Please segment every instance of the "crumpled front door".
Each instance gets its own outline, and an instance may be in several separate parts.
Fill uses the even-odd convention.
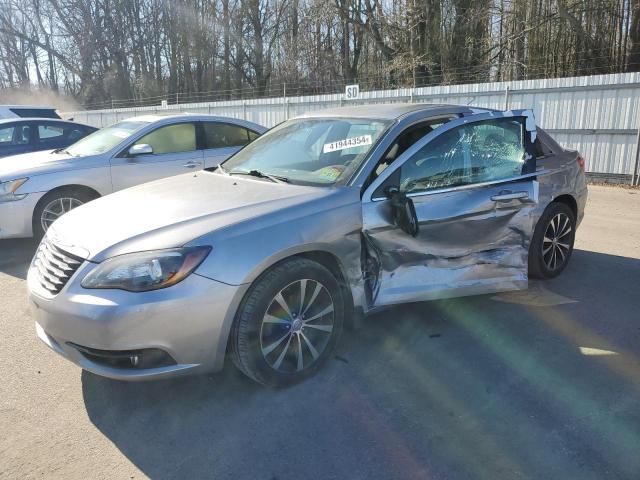
[[[452,121],[421,140],[398,159],[396,168],[374,182],[363,199],[363,265],[370,308],[392,304],[527,288],[528,252],[538,200],[538,185],[535,172],[535,158],[531,151],[536,132],[531,112],[495,112]],[[401,229],[389,199],[380,197],[386,186],[401,189],[413,203],[418,229],[412,235]],[[522,131],[521,141],[517,132]]]

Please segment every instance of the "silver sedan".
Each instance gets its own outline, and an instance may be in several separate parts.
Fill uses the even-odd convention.
[[[410,104],[345,108],[309,114],[280,124],[216,168],[148,183],[86,204],[55,222],[40,245],[27,276],[38,336],[52,349],[90,372],[118,379],[149,379],[221,368],[227,352],[242,373],[263,384],[277,386],[298,381],[315,372],[332,353],[344,325],[364,323],[366,314],[394,304],[527,288],[528,276],[547,278],[558,275],[569,263],[577,227],[583,216],[587,194],[583,158],[576,152],[563,149],[536,125],[531,111],[499,112],[466,107]]]
[[[174,114],[165,116],[143,116],[131,118],[102,129],[65,148],[8,157],[0,159],[0,239],[16,237],[40,237],[57,218],[78,206],[109,193],[160,178],[217,165],[265,131],[264,127],[243,120],[207,115]]]

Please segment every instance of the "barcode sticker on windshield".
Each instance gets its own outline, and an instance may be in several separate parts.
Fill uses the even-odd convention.
[[[372,145],[372,139],[371,135],[361,135],[361,136],[349,138],[330,143],[324,144],[323,149],[323,153],[327,153],[346,149],[353,148],[365,145]]]

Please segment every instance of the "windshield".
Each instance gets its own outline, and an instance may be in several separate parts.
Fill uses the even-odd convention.
[[[73,156],[83,156],[96,155],[107,151],[111,149],[140,129],[148,125],[148,122],[138,121],[124,121],[96,131],[68,147],[66,151]]]
[[[370,119],[326,118],[293,120],[283,123],[251,143],[223,164],[226,173],[245,173],[257,171],[263,174],[286,178],[289,182],[311,185],[332,185],[348,178],[362,163],[373,146],[391,122]]]

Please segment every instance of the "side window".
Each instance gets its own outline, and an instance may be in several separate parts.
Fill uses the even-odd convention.
[[[498,180],[516,176],[522,173],[525,160],[524,131],[523,123],[520,119],[502,118],[467,124],[446,132],[426,145],[402,165],[400,175],[400,189],[408,193]]]
[[[20,124],[15,126],[0,128],[0,145],[8,146],[11,145],[26,145],[30,143],[31,131],[32,127],[29,125]]]
[[[91,132],[87,131],[89,130],[79,127],[74,126],[67,129],[66,133],[66,137],[69,142],[73,143],[79,140]]]
[[[249,138],[249,142],[251,142],[258,138],[260,135],[260,134],[251,130],[247,130]]]
[[[161,127],[146,135],[137,141],[134,145],[147,144],[151,146],[153,150],[153,154],[162,154],[184,152],[192,151],[196,150],[196,133],[195,124],[191,123],[178,124]]]
[[[242,127],[236,125],[212,122],[204,122],[203,124],[205,136],[205,148],[210,149],[243,146],[251,141],[249,131]]]
[[[0,145],[2,145],[7,146],[12,144],[13,142],[13,138],[15,127],[11,126],[9,127],[0,127]]]
[[[405,129],[395,140],[388,149],[383,157],[378,163],[372,175],[372,180],[378,176],[392,163],[409,148],[414,144],[432,131],[441,126],[452,118],[442,118],[423,122]]]
[[[60,140],[64,133],[63,127],[55,125],[47,124],[38,125],[39,143],[46,143],[49,141]]]

